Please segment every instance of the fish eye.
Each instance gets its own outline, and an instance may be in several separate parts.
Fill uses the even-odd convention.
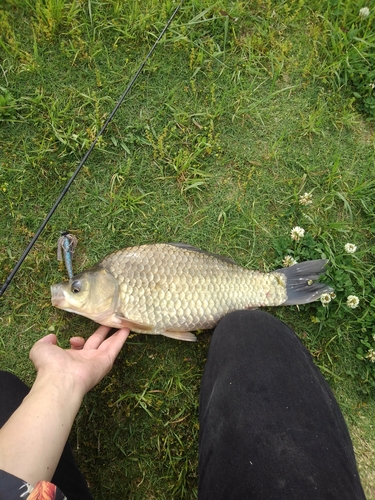
[[[81,282],[78,280],[77,280],[72,283],[71,288],[72,293],[79,293],[81,290]]]

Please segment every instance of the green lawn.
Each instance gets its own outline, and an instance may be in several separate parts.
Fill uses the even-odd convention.
[[[374,403],[375,363],[370,360],[375,348],[374,205],[375,198],[373,70],[375,57],[372,10],[367,18],[358,14],[365,5],[358,1],[230,1],[186,0],[171,26],[35,246],[0,301],[0,368],[10,370],[30,384],[35,374],[27,354],[35,341],[48,332],[56,332],[62,346],[67,346],[70,335],[88,336],[96,326],[90,321],[51,307],[49,286],[66,278],[66,271],[56,259],[56,243],[62,229],[74,233],[79,241],[73,266],[78,273],[114,250],[135,244],[181,241],[230,257],[246,267],[267,271],[281,267],[286,254],[298,260],[327,257],[331,260],[326,280],[333,286],[337,295],[325,308],[321,303],[269,310],[296,330],[333,388],[350,427],[367,497],[375,500]],[[4,281],[43,220],[178,3],[170,0],[4,0],[0,8],[0,282]],[[109,376],[87,396],[71,436],[77,459],[97,499],[196,499],[199,385],[210,340],[210,332],[200,332],[196,345],[142,334],[130,337]],[[306,235],[298,243],[289,238],[292,227],[303,226]],[[346,303],[349,294],[359,297],[359,306],[353,310]],[[299,197],[310,192],[312,204],[302,205]],[[345,253],[346,242],[358,246],[354,254]]]

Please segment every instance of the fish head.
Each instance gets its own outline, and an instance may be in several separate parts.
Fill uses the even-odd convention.
[[[53,306],[71,312],[87,317],[99,323],[104,324],[106,318],[112,314],[116,308],[118,293],[118,282],[106,269],[96,266],[72,277],[69,281],[51,285],[51,301]]]

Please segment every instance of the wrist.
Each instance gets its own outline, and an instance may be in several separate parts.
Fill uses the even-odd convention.
[[[61,371],[60,372],[48,369],[49,368],[42,368],[38,370],[36,378],[31,391],[34,393],[40,393],[44,395],[48,395],[48,399],[54,399],[61,404],[67,404],[73,408],[77,407],[77,412],[86,392],[83,382],[74,374]]]

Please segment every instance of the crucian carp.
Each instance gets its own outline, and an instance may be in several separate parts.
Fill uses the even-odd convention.
[[[267,273],[247,269],[224,257],[209,253],[185,244],[153,244],[126,248],[112,253],[94,266],[74,276],[70,280],[51,287],[52,304],[61,309],[88,317],[98,323],[115,328],[126,327],[137,333],[157,334],[181,340],[192,341],[197,340],[192,331],[213,328],[224,315],[234,310],[273,306],[303,304],[318,300],[322,294],[334,291],[327,284],[316,281],[325,271],[326,259],[308,261]]]

